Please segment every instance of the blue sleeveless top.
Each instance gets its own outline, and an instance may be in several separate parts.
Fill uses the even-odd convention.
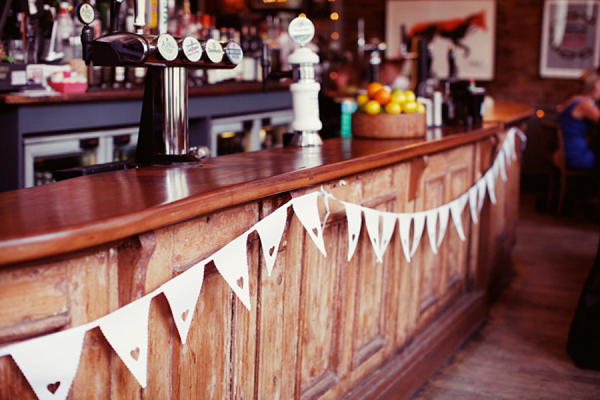
[[[572,116],[572,111],[583,99],[578,99],[570,103],[566,109],[559,115],[558,120],[562,128],[563,134],[567,167],[575,169],[589,169],[594,167],[595,163],[595,155],[589,148],[586,136],[593,126],[592,121],[585,119],[576,118]]]

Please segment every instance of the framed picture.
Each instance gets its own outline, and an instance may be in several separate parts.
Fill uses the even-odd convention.
[[[600,43],[600,28],[599,18],[600,2],[596,0],[546,0],[544,4],[540,58],[540,75],[545,78],[579,78],[585,69],[592,67],[598,67],[599,63]]]
[[[429,47],[433,55],[432,72],[436,78],[445,79],[449,74],[448,54],[451,48],[454,52],[458,78],[463,79],[490,80],[494,78],[495,33],[496,29],[496,0],[388,0],[386,4],[386,57],[391,58],[400,58],[401,31],[403,26],[409,39],[414,36],[426,37],[429,41]]]

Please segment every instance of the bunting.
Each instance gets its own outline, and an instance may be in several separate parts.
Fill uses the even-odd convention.
[[[205,262],[202,262],[195,265],[171,280],[165,283],[162,287],[163,292],[168,302],[172,312],[176,327],[180,336],[182,344],[186,343],[187,336],[196,307],[203,281],[204,276]]]
[[[151,293],[97,320],[84,325],[0,348],[0,357],[11,355],[40,400],[64,400],[67,396],[77,370],[86,331],[98,327],[118,356],[142,387],[147,386],[148,335],[148,316],[152,298],[163,292],[168,302],[182,343],[186,341],[203,283],[205,265],[212,261],[223,278],[243,304],[250,310],[249,269],[247,257],[247,241],[249,233],[256,230],[260,240],[268,273],[272,272],[286,225],[288,211],[291,204],[294,213],[321,253],[326,256],[323,234],[327,217],[321,225],[317,201],[320,196],[326,196],[325,206],[329,215],[328,200],[339,201],[345,208],[348,227],[348,262],[353,257],[360,236],[363,214],[369,238],[378,262],[383,262],[383,257],[397,227],[404,257],[408,263],[415,254],[426,227],[431,251],[436,255],[445,236],[450,216],[460,239],[465,242],[466,237],[462,223],[462,215],[468,202],[473,223],[478,223],[478,215],[482,208],[487,191],[491,203],[496,204],[495,181],[499,175],[506,182],[508,178],[506,169],[517,157],[515,147],[515,136],[519,136],[523,146],[526,139],[523,132],[511,127],[492,166],[475,184],[459,197],[434,209],[416,212],[397,213],[381,211],[339,200],[323,190],[297,197],[277,209],[208,258],[197,263],[181,274],[173,278]]]

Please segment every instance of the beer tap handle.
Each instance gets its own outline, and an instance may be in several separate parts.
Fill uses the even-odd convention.
[[[121,5],[123,1],[124,0],[114,0],[111,2],[110,11],[110,19],[111,17],[110,25],[110,29],[111,33],[113,33],[117,32],[119,28],[118,23],[119,16]]]
[[[90,26],[93,22],[95,18],[95,12],[93,7],[88,3],[81,3],[77,11],[77,16],[79,20],[84,26],[82,30],[81,36],[82,48],[82,55],[86,65],[90,64],[92,57],[92,43],[94,39],[94,29]]]

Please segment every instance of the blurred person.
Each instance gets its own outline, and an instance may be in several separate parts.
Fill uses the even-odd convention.
[[[597,70],[590,69],[585,71],[581,78],[582,86],[581,93],[573,96],[561,106],[562,110],[557,120],[560,124],[563,132],[565,152],[567,167],[573,169],[591,169],[597,166],[597,156],[591,148],[589,143],[590,137],[594,132],[595,125],[600,119],[600,110],[596,102],[600,101],[600,76]]]

